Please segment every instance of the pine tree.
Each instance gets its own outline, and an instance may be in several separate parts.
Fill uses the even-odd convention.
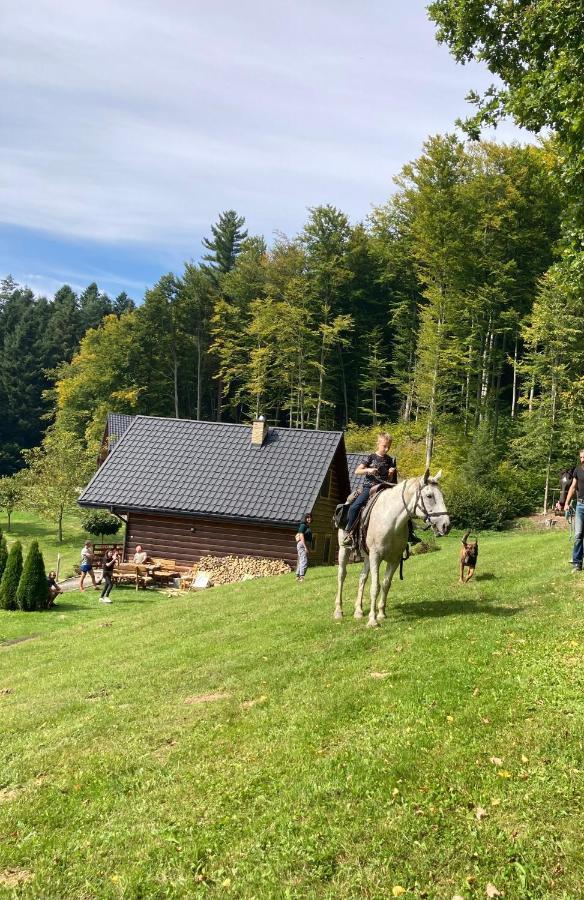
[[[0,583],[5,569],[8,557],[8,551],[7,546],[6,539],[1,530],[0,531]]]
[[[26,611],[36,611],[48,608],[48,588],[44,560],[37,541],[33,541],[29,548],[16,594],[16,601],[19,609]]]
[[[17,601],[16,596],[22,572],[23,566],[22,546],[20,541],[16,541],[12,546],[8,555],[7,563],[0,584],[0,609],[13,610],[17,609]]]
[[[203,259],[209,265],[204,267],[213,277],[217,282],[221,275],[225,274],[233,269],[243,242],[249,233],[244,229],[245,218],[238,215],[235,210],[228,210],[220,214],[218,222],[211,227],[212,238],[204,238],[202,242],[204,247],[211,252],[204,255]]]

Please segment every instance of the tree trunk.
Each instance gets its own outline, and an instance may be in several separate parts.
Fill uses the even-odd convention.
[[[319,379],[319,385],[315,423],[315,430],[318,430],[320,426],[320,419],[323,396],[324,378],[325,343],[325,338],[323,334],[321,349]]]
[[[557,388],[555,375],[552,379],[552,390],[551,394],[552,408],[552,414],[550,426],[550,433],[546,471],[545,487],[544,492],[543,510],[544,516],[547,512],[549,488],[549,483],[555,431]]]
[[[58,542],[62,544],[63,536],[63,527],[62,527],[64,511],[64,507],[62,505],[59,510],[58,521]]]
[[[219,422],[222,420],[222,409],[223,387],[223,381],[220,375],[217,380],[217,400],[216,417],[216,421]]]
[[[7,529],[9,533],[11,529],[11,510],[8,510],[7,512],[8,518],[8,522]]]
[[[196,417],[197,420],[200,420],[202,416],[202,400],[201,396],[202,390],[202,365],[201,342],[201,336],[200,325],[197,330],[197,371],[196,375],[197,381]]]
[[[174,396],[175,418],[179,419],[178,391],[178,359],[176,350],[176,346],[173,346],[172,352],[173,368],[173,380]]]
[[[343,424],[345,427],[348,423],[349,416],[348,409],[348,402],[347,389],[343,356],[342,347],[339,344],[338,349],[341,373],[343,397],[344,403],[344,420]]]
[[[511,409],[511,417],[515,418],[516,414],[517,396],[517,375],[518,353],[518,334],[516,331],[514,347],[513,370],[512,398]]]

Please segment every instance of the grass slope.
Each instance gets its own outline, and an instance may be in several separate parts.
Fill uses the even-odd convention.
[[[46,570],[57,569],[57,554],[61,555],[60,573],[59,578],[63,579],[73,574],[75,564],[79,564],[81,547],[86,539],[98,542],[100,539],[87,534],[82,528],[78,519],[72,516],[68,517],[64,520],[64,539],[60,544],[57,539],[57,525],[42,520],[30,512],[23,512],[17,511],[12,514],[11,531],[6,530],[6,518],[0,519],[0,525],[7,539],[8,547],[17,539],[22,541],[24,557],[31,542],[37,540],[44,558]],[[116,540],[123,540],[123,530],[116,536]]]
[[[244,583],[182,598],[117,589],[111,608],[98,605],[96,592],[69,595],[53,613],[0,614],[0,709],[2,724],[0,782],[0,895],[79,898],[228,896],[251,897],[390,897],[404,888],[406,897],[484,897],[490,884],[506,898],[578,898],[584,894],[583,807],[582,669],[584,580],[569,576],[565,534],[483,535],[477,582],[463,588],[456,583],[459,540],[453,535],[441,542],[442,551],[409,561],[404,583],[395,582],[388,622],[373,631],[348,616],[340,625],[332,621],[335,574],[332,569],[313,569],[302,586],[289,577]],[[358,569],[351,567],[348,596],[353,598]]]

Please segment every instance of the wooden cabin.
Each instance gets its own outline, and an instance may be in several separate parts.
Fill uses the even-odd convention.
[[[246,555],[283,559],[292,564],[296,560],[294,533],[306,513],[312,512],[315,547],[311,560],[313,564],[335,563],[337,546],[332,521],[333,508],[350,493],[343,433],[269,427],[260,419],[248,425],[138,416],[131,421],[105,457],[79,500],[81,507],[106,508],[126,521],[124,558],[130,557],[139,543],[152,556],[166,557],[188,565],[204,555]]]

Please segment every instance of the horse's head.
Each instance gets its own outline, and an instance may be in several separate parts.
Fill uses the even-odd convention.
[[[441,469],[435,476],[431,477],[428,468],[419,481],[419,491],[416,504],[415,514],[423,518],[426,523],[430,525],[437,536],[444,536],[450,531],[451,524],[442,492],[438,484],[441,477]]]

